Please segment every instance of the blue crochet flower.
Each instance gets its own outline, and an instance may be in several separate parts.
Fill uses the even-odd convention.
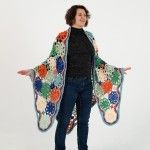
[[[118,92],[114,91],[112,91],[108,96],[108,100],[109,98],[110,103],[114,104],[118,103],[119,99],[119,95]]]
[[[35,90],[40,91],[42,87],[42,82],[40,78],[38,77],[36,77],[34,84],[34,86]]]
[[[46,106],[45,111],[47,116],[48,115],[53,116],[55,112],[56,109],[55,104],[54,104],[49,101]]]
[[[61,57],[58,57],[56,60],[56,68],[58,73],[61,73],[63,71],[64,67],[64,63]]]

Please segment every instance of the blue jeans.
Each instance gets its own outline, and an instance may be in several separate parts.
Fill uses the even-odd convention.
[[[78,121],[77,128],[77,136],[78,146],[78,150],[88,150],[87,142],[88,136],[88,124],[90,116],[92,101],[92,92],[93,88],[91,78],[85,77],[67,77],[65,83],[64,91],[60,105],[60,108],[57,117],[57,121],[58,121],[55,134],[55,150],[64,150],[66,149],[65,142],[67,126],[69,122],[75,103],[77,107],[77,123]],[[80,96],[80,98],[76,98],[79,96]]]

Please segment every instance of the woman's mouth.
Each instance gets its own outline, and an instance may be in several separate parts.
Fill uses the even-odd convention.
[[[83,23],[85,23],[85,20],[79,20]]]

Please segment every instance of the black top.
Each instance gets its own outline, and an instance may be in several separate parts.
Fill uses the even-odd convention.
[[[68,43],[68,47],[67,62],[67,70],[66,75],[69,77],[91,77],[92,61],[92,59],[94,55],[94,48],[92,44],[86,35],[83,29],[83,28],[78,29],[80,28],[71,27],[71,31]]]

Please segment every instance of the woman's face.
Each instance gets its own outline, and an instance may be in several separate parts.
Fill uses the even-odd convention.
[[[87,16],[85,10],[83,9],[78,8],[76,14],[75,19],[75,23],[73,25],[77,27],[81,27],[80,28],[84,27],[87,20]]]

